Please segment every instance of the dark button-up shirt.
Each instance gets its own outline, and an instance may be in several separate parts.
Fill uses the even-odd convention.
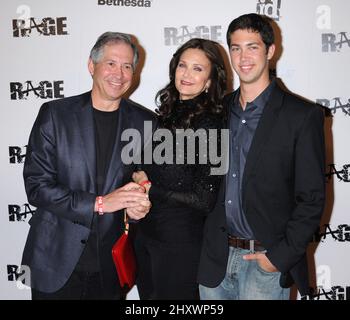
[[[247,156],[257,127],[265,106],[276,82],[272,81],[268,87],[252,102],[248,102],[244,111],[239,101],[240,93],[236,95],[232,105],[230,107],[230,118],[229,122],[230,134],[230,151],[229,170],[227,175],[226,184],[225,203],[228,231],[230,235],[247,239],[255,239],[254,235],[245,217],[242,204],[242,182]]]

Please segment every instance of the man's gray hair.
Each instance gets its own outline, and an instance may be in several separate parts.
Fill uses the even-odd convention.
[[[105,32],[98,38],[90,53],[90,57],[94,64],[99,63],[103,55],[103,51],[105,46],[112,43],[116,43],[123,42],[127,44],[132,48],[133,52],[133,69],[135,70],[136,67],[139,59],[139,52],[137,46],[133,43],[130,35],[128,34],[116,32]]]

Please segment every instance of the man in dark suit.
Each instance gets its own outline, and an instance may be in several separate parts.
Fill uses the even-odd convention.
[[[144,121],[154,121],[154,116],[152,112],[122,97],[130,88],[138,58],[138,50],[129,35],[113,32],[106,32],[99,37],[90,54],[88,68],[93,80],[92,91],[80,95],[46,103],[41,107],[30,136],[24,170],[25,186],[29,202],[38,209],[30,221],[30,228],[22,259],[22,264],[30,267],[31,275],[32,299],[118,299],[123,297],[111,253],[112,246],[123,232],[123,208],[131,219],[138,220],[147,214],[151,205],[147,196],[139,185],[129,182],[135,166],[123,163],[121,153],[125,145],[122,140],[123,131],[130,128],[139,130],[144,136]],[[135,141],[136,145],[143,142],[146,138],[141,141]]]
[[[232,65],[240,80],[240,89],[226,97],[226,105],[228,113],[228,121],[227,125],[230,130],[229,169],[221,188],[215,210],[207,217],[199,274],[201,299],[288,299],[290,287],[294,281],[302,295],[308,294],[308,271],[305,251],[318,225],[323,211],[325,194],[324,189],[324,154],[323,113],[320,108],[282,90],[275,80],[269,79],[269,60],[273,57],[275,49],[273,30],[268,18],[254,14],[248,14],[239,17],[231,22],[227,32],[227,40]]]

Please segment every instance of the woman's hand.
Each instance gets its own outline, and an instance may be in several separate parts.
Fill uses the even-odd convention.
[[[133,173],[132,178],[134,181],[135,182],[142,185],[145,190],[146,194],[148,194],[151,187],[151,183],[148,181],[148,177],[146,173],[143,171],[138,171]],[[145,182],[145,184],[142,184],[142,182]]]
[[[132,178],[134,182],[139,184],[140,183],[143,181],[149,180],[148,179],[148,177],[144,171],[138,171],[133,173]]]

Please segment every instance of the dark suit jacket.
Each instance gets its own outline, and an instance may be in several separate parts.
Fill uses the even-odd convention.
[[[30,136],[24,169],[25,186],[29,203],[37,207],[36,213],[29,222],[30,228],[23,255],[22,264],[30,267],[31,273],[31,287],[44,292],[55,292],[63,286],[73,271],[81,255],[89,235],[92,221],[96,194],[96,161],[95,140],[91,92],[80,95],[43,104],[35,122]],[[121,99],[120,110],[116,140],[104,186],[103,196],[130,181],[134,166],[123,164],[121,160],[121,151],[127,142],[121,142],[121,135],[124,129],[131,128],[137,129],[143,134],[144,120],[155,121],[154,113],[129,100]],[[107,214],[98,217],[100,240],[100,255],[101,269],[106,288],[110,286],[112,291],[117,279],[116,273],[111,254],[111,249],[113,244],[121,235],[123,223],[123,216],[122,212]],[[143,145],[143,136],[141,140],[133,142]]]
[[[247,158],[242,184],[242,198],[244,211],[248,222],[255,236],[267,250],[267,256],[281,273],[280,284],[284,287],[289,287],[294,281],[302,295],[308,292],[308,272],[305,252],[308,244],[319,223],[323,210],[325,197],[324,174],[325,158],[323,124],[323,111],[317,106],[302,100],[284,91],[276,85],[264,110],[253,139]],[[199,282],[208,287],[215,287],[219,285],[225,276],[229,251],[228,246],[225,207],[225,179],[223,179],[216,206],[207,219],[205,227],[203,245],[199,270]],[[236,92],[227,97],[226,102],[227,109],[232,103]]]

